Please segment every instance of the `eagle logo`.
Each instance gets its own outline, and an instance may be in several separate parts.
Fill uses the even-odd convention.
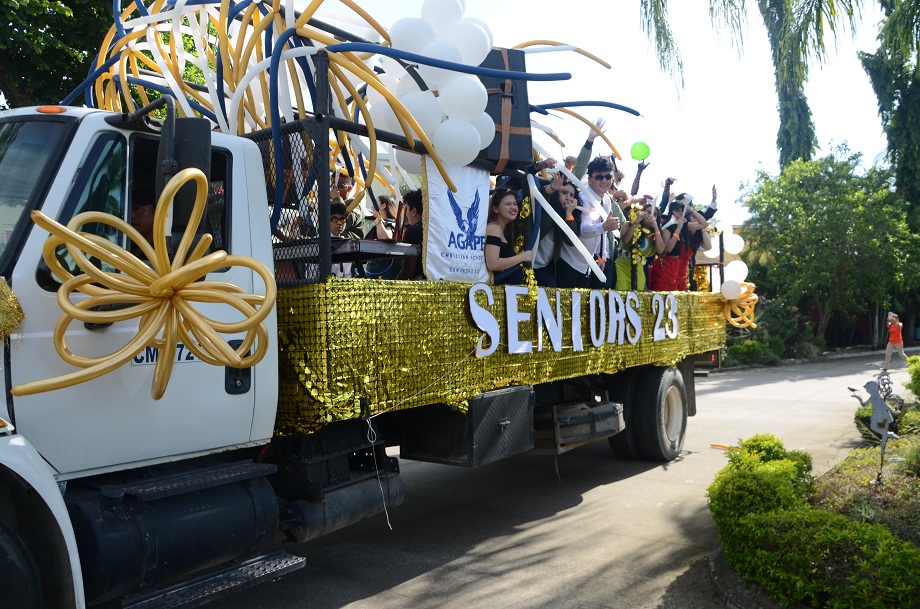
[[[476,189],[475,195],[471,206],[468,210],[464,221],[462,209],[451,191],[448,188],[447,192],[450,205],[456,219],[459,230],[464,234],[468,243],[475,243],[479,216],[480,196],[479,189]]]

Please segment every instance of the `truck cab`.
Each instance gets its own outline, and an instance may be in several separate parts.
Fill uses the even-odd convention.
[[[271,343],[267,357],[257,366],[243,371],[204,364],[181,344],[170,354],[148,347],[115,372],[85,383],[47,393],[14,397],[9,393],[13,385],[65,374],[75,369],[57,355],[52,338],[62,313],[57,301],[61,280],[50,271],[41,254],[49,234],[31,222],[30,213],[36,209],[66,225],[77,213],[100,210],[131,223],[132,197],[140,188],[155,189],[161,123],[153,120],[126,121],[110,112],[52,106],[9,111],[0,116],[0,268],[25,314],[25,319],[4,342],[4,382],[7,399],[0,406],[3,446],[0,453],[0,541],[17,559],[12,577],[18,581],[45,581],[45,602],[54,607],[84,606],[84,600],[99,601],[143,583],[142,575],[129,587],[91,580],[84,593],[85,560],[79,558],[76,537],[86,538],[96,523],[74,530],[75,504],[65,505],[64,496],[98,495],[101,487],[123,488],[126,482],[177,473],[206,456],[262,446],[272,438],[277,400],[277,367],[274,312],[266,319]],[[213,236],[212,249],[272,261],[260,150],[246,139],[215,134],[211,145],[206,143],[210,172],[206,213],[199,229]],[[117,351],[139,330],[136,319],[97,326],[73,321],[66,329],[66,349],[77,356],[100,357]],[[229,282],[249,292],[266,289],[250,268],[229,265],[206,278]],[[160,357],[174,358],[175,363],[166,396],[156,401],[151,397],[151,377]],[[83,230],[130,249],[124,234],[104,224],[86,224]],[[275,513],[263,524],[269,539],[277,529],[277,503],[266,482],[261,497]],[[71,253],[63,245],[53,254],[68,270],[77,271]],[[119,562],[96,545],[98,571]],[[213,305],[202,305],[203,314],[230,321],[227,311]],[[34,606],[30,590],[23,590],[20,607]]]
[[[249,372],[251,378],[241,387],[224,380],[233,372],[203,363],[180,343],[175,353],[165,354],[149,347],[111,375],[54,392],[18,397],[8,404],[18,428],[51,465],[60,480],[182,458],[242,446],[265,443],[272,435],[277,393],[274,354]],[[41,258],[47,233],[30,222],[29,213],[36,208],[66,225],[77,213],[100,210],[131,222],[132,195],[143,187],[153,191],[159,139],[154,131],[128,130],[109,124],[110,113],[69,109],[49,120],[19,122],[14,112],[0,123],[14,149],[0,161],[19,157],[18,147],[31,149],[30,172],[22,178],[33,182],[35,195],[4,201],[1,208],[9,217],[4,269],[27,317],[12,339],[7,379],[12,385],[68,373],[74,369],[57,355],[49,338],[61,314],[56,295],[60,283]],[[215,135],[210,157],[211,172],[206,213],[200,231],[213,235],[212,249],[271,260],[266,241],[268,216],[265,205],[252,205],[251,197],[261,195],[263,188],[247,192],[248,184],[260,184],[264,177],[251,174],[262,165],[256,147],[246,139]],[[67,327],[66,346],[73,353],[92,357],[111,353],[122,347],[138,330],[137,320],[90,328],[76,322]],[[175,358],[173,374],[165,399],[153,400],[149,389],[153,366],[160,357]],[[212,274],[206,279],[230,282],[249,292],[255,290],[253,270],[233,265]],[[125,235],[104,224],[90,224],[83,229],[129,248]],[[65,247],[55,253],[70,271],[78,271]],[[26,183],[12,185],[24,194]]]

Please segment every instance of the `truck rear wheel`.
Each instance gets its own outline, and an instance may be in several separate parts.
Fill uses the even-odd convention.
[[[39,572],[28,548],[17,532],[4,521],[0,520],[0,590],[2,590],[2,599],[0,599],[0,607],[22,609],[40,609],[42,601]]]
[[[645,459],[657,461],[670,461],[678,457],[684,443],[688,413],[688,399],[686,387],[681,372],[675,368],[652,367],[643,372],[640,378],[632,410],[633,417],[631,423],[635,427],[634,432],[640,456]]]
[[[623,404],[623,416],[626,428],[608,439],[610,445],[615,455],[623,459],[636,459],[640,457],[635,421],[634,406],[637,387],[637,381],[643,376],[632,369],[625,369],[612,378],[608,385],[608,394],[611,401]]]

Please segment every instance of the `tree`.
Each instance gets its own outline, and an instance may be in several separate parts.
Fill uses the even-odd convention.
[[[825,31],[836,32],[844,19],[852,28],[861,0],[757,0],[757,6],[767,30],[772,53],[780,123],[776,146],[780,153],[780,167],[784,168],[797,159],[811,159],[817,144],[814,126],[804,90],[807,79],[809,57],[822,61],[825,54]],[[654,39],[662,68],[677,76],[682,66],[679,52],[667,19],[667,0],[641,0],[642,27]],[[720,27],[726,27],[734,42],[741,44],[741,32],[746,21],[748,3],[743,0],[710,0],[710,16],[714,24]]]
[[[874,54],[860,53],[859,57],[864,69],[869,76],[878,101],[879,114],[888,144],[888,159],[894,168],[897,192],[910,204],[910,220],[913,227],[920,230],[920,140],[920,82],[917,78],[917,30],[920,26],[920,13],[908,4],[889,0],[881,3],[886,15],[881,31],[881,46]]]
[[[4,35],[0,40],[0,91],[5,95],[8,106],[15,107],[60,101],[88,75],[88,69],[113,21],[112,4],[93,0],[0,0],[0,22],[4,27]]]
[[[881,0],[880,4],[885,13],[880,33],[880,47],[875,53],[860,53],[859,57],[864,69],[869,76],[878,101],[879,114],[887,141],[887,158],[893,167],[896,191],[908,203],[908,221],[915,231],[920,230],[920,80],[917,76],[917,46],[920,33],[920,7],[913,3],[896,0]],[[920,307],[920,289],[914,284],[897,291],[894,296],[893,307],[904,314],[906,336],[913,336],[916,314]]]
[[[856,174],[861,156],[841,147],[826,157],[813,161],[795,160],[776,177],[760,171],[755,190],[743,201],[751,214],[743,228],[752,252],[772,252],[772,265],[755,267],[768,273],[767,283],[776,286],[777,294],[786,302],[813,313],[816,319],[816,335],[824,339],[828,322],[834,314],[849,316],[887,304],[896,287],[916,284],[918,277],[917,262],[920,257],[920,240],[909,230],[903,201],[892,193],[890,176],[885,170],[873,169],[863,175]]]

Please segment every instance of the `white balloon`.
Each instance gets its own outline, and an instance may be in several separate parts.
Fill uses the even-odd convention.
[[[724,272],[724,276],[726,280],[732,280],[742,282],[746,280],[749,270],[748,266],[741,260],[735,260],[728,263],[725,267]]]
[[[494,138],[496,131],[494,119],[487,112],[483,112],[481,115],[472,121],[473,126],[476,128],[480,136],[480,150],[484,149],[490,145]]]
[[[436,40],[437,36],[431,25],[427,22],[419,18],[407,17],[395,21],[389,31],[392,48],[398,49],[418,54],[422,54],[424,47]]]
[[[451,42],[439,39],[425,46],[420,54],[430,58],[457,63],[461,63],[462,59],[459,49]],[[429,88],[437,89],[439,85],[445,84],[451,79],[455,77],[457,73],[451,70],[421,64],[418,69],[419,73],[429,86]]]
[[[448,118],[436,130],[431,140],[440,158],[446,163],[459,166],[465,166],[476,158],[480,149],[480,135],[471,122]]]
[[[376,129],[400,133],[401,131],[400,126],[395,114],[389,104],[385,101],[380,102],[372,105],[370,109],[370,115]]]
[[[728,235],[733,234],[734,230],[732,223],[726,220],[720,220],[716,225],[716,230],[722,233],[727,236]]]
[[[399,98],[406,108],[419,124],[423,131],[430,137],[435,131],[442,121],[443,117],[442,111],[437,99],[431,91],[416,91],[405,94]]]
[[[491,49],[489,36],[479,24],[467,20],[454,25],[443,37],[457,46],[461,53],[463,63],[472,66],[480,65]]]
[[[380,55],[380,66],[385,70],[385,73],[393,76],[398,79],[407,73],[406,72],[405,68],[394,58],[383,55]]]
[[[382,41],[382,37],[380,33],[375,29],[370,27],[364,29],[362,36],[362,38],[368,42],[373,43],[378,43]]]
[[[464,11],[464,7],[460,0],[425,0],[422,6],[421,13],[421,18],[429,24],[438,35],[443,35],[452,27],[458,23],[462,19]]]
[[[733,300],[742,294],[742,289],[740,283],[735,280],[725,280],[721,286],[721,292],[724,298],[728,300]]]
[[[743,249],[745,244],[743,239],[740,235],[734,234],[727,234],[723,240],[725,252],[732,254],[739,254]]]
[[[711,259],[715,259],[719,258],[719,254],[720,252],[717,240],[713,239],[711,248],[703,252],[705,256]]]
[[[421,166],[422,156],[413,152],[401,149],[394,149],[394,156],[396,161],[407,173],[416,174],[421,174]]]
[[[489,41],[489,48],[491,49],[494,45],[494,36],[489,25],[486,22],[476,18],[467,17],[462,20],[462,22],[468,22],[473,23],[480,26],[486,33],[488,37]]]
[[[386,73],[384,74],[378,74],[378,78],[386,90],[394,91],[398,81],[396,77]],[[383,95],[375,88],[369,85],[368,85],[366,93],[366,98],[369,103],[374,104],[381,102],[385,103]]]
[[[438,98],[441,108],[448,117],[466,121],[473,121],[485,111],[488,100],[488,94],[485,87],[479,79],[473,75],[459,74],[438,89]]]
[[[411,92],[420,91],[420,89],[414,78],[407,72],[402,76],[400,77],[395,90],[395,94],[399,97]]]

